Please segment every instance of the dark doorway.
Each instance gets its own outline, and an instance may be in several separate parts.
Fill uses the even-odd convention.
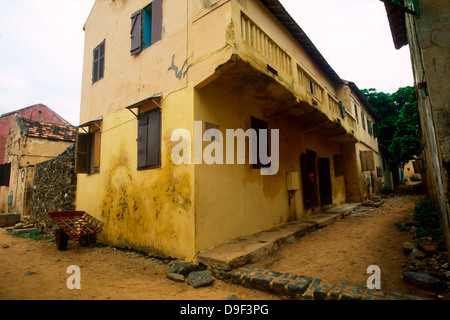
[[[317,188],[317,184],[316,159],[317,155],[316,152],[310,150],[306,150],[306,153],[301,154],[301,167],[302,173],[303,195],[304,205],[305,209],[314,208],[318,203]]]
[[[332,204],[332,191],[330,171],[330,158],[319,158],[318,161],[319,181],[320,199],[322,205],[328,205]]]

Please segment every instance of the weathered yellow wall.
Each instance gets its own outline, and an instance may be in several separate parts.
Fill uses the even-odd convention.
[[[170,92],[186,85],[186,77],[182,75],[187,66],[182,70],[183,65],[188,57],[188,43],[189,35],[187,25],[187,2],[174,0],[168,1],[163,1],[163,40],[154,44],[135,56],[130,56],[130,42],[131,14],[151,3],[151,0],[117,1],[95,1],[94,6],[85,24],[85,47],[82,86],[80,124],[91,120],[114,113],[130,105],[162,92]],[[92,85],[93,50],[105,39],[105,63],[104,78]],[[177,76],[174,70],[168,70],[172,65],[177,68],[181,75]]]
[[[381,188],[384,183],[384,177],[377,177],[377,172],[376,167],[383,168],[382,158],[379,149],[378,140],[375,136],[375,131],[370,136],[367,122],[368,118],[374,125],[376,121],[366,108],[363,103],[348,86],[345,86],[345,94],[348,100],[346,102],[346,106],[353,118],[358,119],[357,124],[357,131],[358,143],[356,143],[356,156],[359,174],[359,181],[362,199],[371,198],[374,193],[379,193]],[[373,152],[375,171],[362,171],[361,166],[360,151],[366,151],[371,149]],[[360,112],[364,112],[365,130],[363,126],[363,119]],[[356,104],[358,115],[355,114],[354,104]],[[368,179],[370,179],[370,183],[368,183]]]
[[[229,1],[189,1],[169,0],[163,1],[163,39],[135,56],[130,55],[130,34],[131,14],[148,5],[150,0],[129,1],[96,1],[85,26],[85,47],[80,122],[84,123],[102,116],[101,161],[100,173],[88,175],[79,174],[76,205],[79,210],[84,210],[105,222],[105,229],[100,236],[103,241],[119,246],[132,248],[157,255],[192,259],[195,254],[194,197],[194,165],[175,165],[170,158],[172,149],[176,143],[169,140],[174,129],[184,128],[193,131],[193,103],[192,90],[188,83],[199,82],[213,74],[217,65],[228,60],[231,54],[226,32],[231,13]],[[162,165],[160,169],[137,170],[137,119],[124,108],[162,92]],[[105,63],[104,78],[92,85],[93,49],[100,44],[105,39]]]
[[[289,217],[289,205],[286,184],[287,173],[293,171],[300,172],[300,154],[308,149],[316,151],[319,157],[330,158],[333,199],[333,205],[345,203],[345,185],[343,177],[334,177],[333,154],[341,154],[341,144],[330,142],[316,133],[303,134],[299,123],[290,117],[282,114],[266,117],[263,113],[263,106],[250,97],[238,95],[230,92],[214,82],[195,92],[195,120],[217,124],[225,140],[226,129],[241,129],[245,131],[250,128],[251,116],[267,121],[270,129],[280,129],[280,165],[278,173],[272,176],[262,176],[259,170],[253,169],[247,157],[246,164],[195,165],[195,184],[196,240],[197,251],[201,251],[219,244],[287,221]],[[311,210],[304,210],[303,203],[302,188],[295,193],[296,219],[311,214]],[[210,142],[204,142],[203,147],[207,146]],[[226,150],[224,142],[224,158]]]
[[[408,180],[412,177],[414,176],[416,178],[421,179],[421,177],[420,173],[415,171],[414,166],[413,164],[414,160],[410,160],[404,167],[404,177],[408,179]]]
[[[194,189],[193,165],[174,165],[171,159],[172,144],[170,140],[173,130],[180,128],[192,129],[192,101],[191,90],[187,89],[173,93],[162,100],[162,141],[161,145],[162,159],[161,169],[137,170],[137,118],[129,111],[125,109],[105,117],[102,124],[101,145],[101,165],[99,174],[79,174],[76,205],[78,210],[84,210],[105,223],[104,231],[99,235],[102,241],[122,247],[126,247],[161,256],[171,256],[192,259],[194,252],[194,213],[193,209]],[[152,102],[143,108],[153,108]]]

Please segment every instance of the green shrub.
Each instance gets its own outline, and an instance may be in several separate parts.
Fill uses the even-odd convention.
[[[421,181],[421,179],[419,177],[415,176],[411,176],[410,179],[410,181],[414,182]]]
[[[391,186],[387,184],[384,184],[381,188],[380,192],[384,195],[388,195],[392,194],[393,190]]]
[[[435,208],[434,204],[428,199],[424,199],[417,202],[414,207],[413,219],[419,221],[420,221],[415,231],[415,236],[418,238],[431,238],[434,240],[442,238],[443,234],[440,225],[440,214]]]

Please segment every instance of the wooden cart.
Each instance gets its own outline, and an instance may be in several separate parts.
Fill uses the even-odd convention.
[[[79,250],[80,241],[88,241],[91,248],[95,240],[95,235],[101,232],[103,227],[103,223],[83,211],[64,211],[60,212],[50,212],[49,215],[52,221],[55,225],[57,229],[55,231],[55,239],[58,250],[66,250],[68,245],[68,240],[76,240],[77,246],[77,250]]]

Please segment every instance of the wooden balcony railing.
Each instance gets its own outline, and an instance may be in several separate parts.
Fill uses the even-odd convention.
[[[247,43],[285,73],[292,76],[292,60],[290,56],[278,45],[260,28],[251,20],[243,13],[241,15],[241,34],[243,41]]]

